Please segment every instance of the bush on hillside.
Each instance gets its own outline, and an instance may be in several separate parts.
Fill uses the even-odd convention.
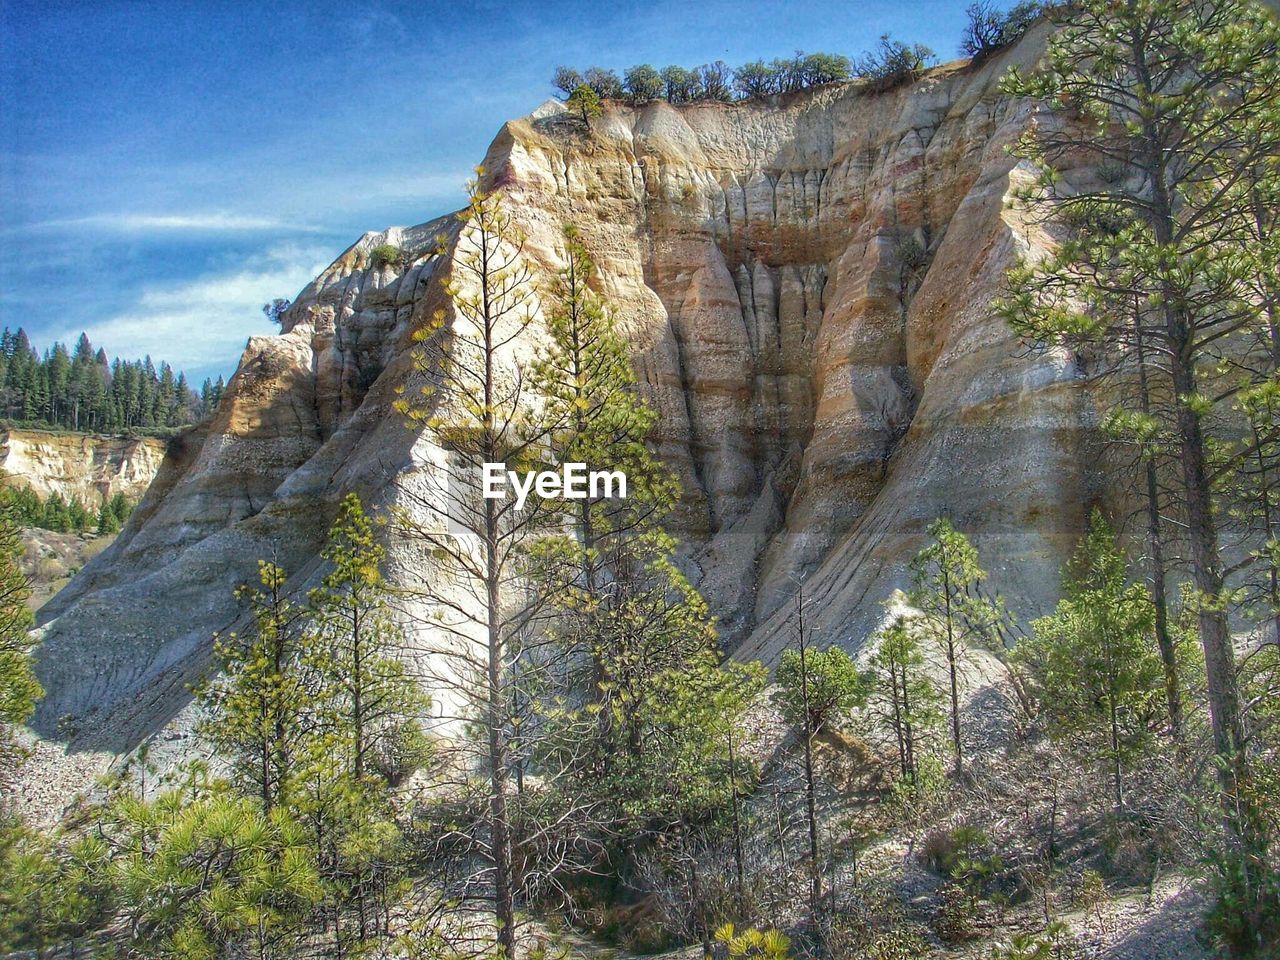
[[[662,78],[658,71],[650,64],[642,64],[631,68],[626,73],[624,79],[624,86],[627,98],[634,102],[645,102],[663,98],[665,87]]]
[[[1037,0],[1025,0],[1007,11],[1002,11],[988,0],[979,0],[966,9],[967,22],[959,51],[964,55],[980,61],[991,54],[1014,43],[1022,37],[1044,10],[1043,4]]]
[[[371,259],[373,264],[380,269],[389,265],[394,265],[400,262],[402,255],[401,248],[393,244],[387,243],[375,246],[371,252]]]
[[[556,67],[552,85],[568,99],[585,84],[601,99],[622,99],[639,104],[662,98],[677,104],[708,100],[723,102],[769,96],[847,80],[854,75],[854,66],[849,58],[840,54],[820,53],[806,54],[799,50],[794,56],[770,61],[752,61],[735,68],[719,60],[690,68],[671,64],[660,71],[649,64],[639,64],[624,71],[621,79],[615,71],[593,66],[582,73],[565,66]]]
[[[934,52],[922,44],[909,45],[892,38],[890,34],[883,34],[875,47],[858,58],[854,65],[854,72],[863,79],[870,82],[873,89],[886,90],[914,81],[936,60]]]

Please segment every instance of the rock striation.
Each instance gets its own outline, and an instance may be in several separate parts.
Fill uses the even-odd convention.
[[[28,430],[8,430],[0,432],[0,477],[5,484],[29,487],[43,498],[58,494],[65,500],[77,499],[95,510],[105,500],[119,493],[134,501],[141,497],[158,471],[166,451],[166,442],[155,438],[63,433]]]
[[[877,93],[844,83],[751,103],[609,105],[589,130],[554,103],[503,127],[484,158],[485,176],[528,237],[524,253],[537,271],[552,271],[563,261],[562,225],[571,221],[600,266],[599,284],[625,328],[643,387],[661,414],[655,443],[684,486],[675,524],[690,571],[718,614],[727,651],[772,662],[789,641],[796,589],[802,584],[816,643],[858,647],[876,621],[934,517],[945,513],[975,538],[996,586],[1017,609],[1039,611],[1053,598],[1060,566],[1097,491],[1088,466],[1096,459],[1093,406],[1069,356],[1024,352],[990,310],[1007,266],[1050,242],[1012,200],[1023,172],[1004,150],[1033,120],[1033,110],[998,91],[1004,69],[1035,60],[1044,38],[1037,33],[980,65],[948,64],[909,86]],[[302,291],[286,315],[282,334],[251,339],[215,419],[173,443],[148,494],[117,541],[40,612],[40,677],[48,693],[35,720],[41,734],[74,731],[73,747],[117,754],[183,721],[187,684],[207,667],[210,635],[236,621],[233,587],[254,577],[258,558],[273,558],[303,583],[316,573],[318,545],[342,495],[353,489],[378,509],[415,509],[405,491],[432,460],[428,445],[392,408],[410,378],[412,335],[446,301],[442,289],[458,224],[446,219],[365,235]],[[411,580],[427,562],[393,541],[393,578]],[[384,243],[402,250],[396,264],[372,254]]]

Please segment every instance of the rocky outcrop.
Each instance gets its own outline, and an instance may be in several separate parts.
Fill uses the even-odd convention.
[[[524,251],[534,269],[551,271],[562,261],[562,225],[572,221],[600,265],[600,288],[619,312],[644,388],[661,413],[655,443],[684,486],[676,523],[690,571],[720,617],[726,648],[772,662],[789,638],[792,598],[802,582],[817,642],[859,646],[922,540],[925,523],[943,512],[976,538],[996,585],[1020,610],[1040,610],[1056,590],[1058,570],[1091,496],[1092,410],[1068,357],[1025,355],[989,308],[1008,264],[1048,242],[1012,202],[1018,171],[1004,149],[1030,123],[1030,108],[999,93],[998,78],[1011,63],[1032,61],[1043,39],[1036,35],[984,64],[944,66],[912,85],[877,94],[841,84],[748,104],[610,105],[589,131],[555,104],[503,127],[485,159],[486,176],[528,238]],[[43,733],[71,714],[79,747],[123,751],[181,716],[187,683],[206,667],[210,635],[238,616],[231,588],[253,577],[258,557],[273,558],[303,583],[315,573],[317,545],[341,495],[353,489],[378,508],[415,508],[404,492],[432,460],[429,445],[392,408],[410,378],[412,335],[440,307],[457,222],[447,219],[362,237],[296,298],[280,336],[251,339],[215,420],[173,447],[153,487],[117,542],[42,611],[40,674],[48,694],[36,719]],[[406,581],[430,562],[394,541],[392,576]],[[399,263],[374,262],[373,249],[389,242],[403,251]]]
[[[44,498],[56,493],[67,501],[77,499],[94,510],[106,499],[122,493],[131,501],[141,498],[158,471],[166,451],[166,442],[155,438],[111,436],[23,430],[0,431],[0,483],[29,487]]]

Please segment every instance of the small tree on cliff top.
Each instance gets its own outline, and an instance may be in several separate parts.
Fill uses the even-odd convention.
[[[590,119],[602,115],[603,109],[599,94],[590,86],[584,83],[575,88],[566,101],[566,106],[573,112],[577,113],[583,122],[589,124]]]

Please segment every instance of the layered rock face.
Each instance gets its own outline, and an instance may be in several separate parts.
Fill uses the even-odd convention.
[[[78,499],[87,506],[96,508],[106,499],[122,493],[130,500],[141,498],[158,471],[166,451],[166,442],[153,438],[136,438],[75,434],[65,434],[26,430],[0,431],[0,475],[6,484],[30,487],[44,499],[56,493],[65,500]]]
[[[924,525],[944,512],[975,538],[995,585],[1016,609],[1038,612],[1049,602],[1093,491],[1087,468],[1094,458],[1091,404],[1066,357],[1026,354],[989,309],[1009,263],[1047,243],[1011,200],[1019,176],[1004,149],[1032,120],[1029,107],[1000,95],[997,81],[1008,65],[1034,60],[1043,38],[1035,36],[983,65],[941,68],[913,85],[875,94],[846,84],[801,92],[768,103],[610,106],[589,130],[554,104],[504,127],[488,152],[485,176],[528,238],[524,252],[535,271],[548,273],[563,263],[563,224],[573,223],[600,266],[599,286],[621,319],[642,385],[660,413],[657,447],[684,485],[675,524],[690,572],[718,614],[727,651],[772,662],[787,643],[800,584],[816,643],[858,647],[881,616],[881,602],[907,579],[906,563],[924,542]],[[318,545],[342,495],[353,489],[377,509],[416,508],[404,492],[432,460],[428,443],[391,408],[411,378],[412,333],[448,301],[441,291],[458,225],[449,219],[364,236],[298,296],[280,336],[252,339],[215,420],[173,447],[156,482],[118,541],[42,612],[41,678],[48,692],[36,728],[49,735],[69,713],[79,746],[118,753],[173,722],[188,701],[184,686],[206,668],[211,634],[235,623],[234,585],[254,579],[258,558],[274,559],[303,584],[318,571]],[[393,579],[422,575],[425,562],[405,544],[392,542]],[[375,263],[372,250],[388,242],[404,251],[398,264]]]

